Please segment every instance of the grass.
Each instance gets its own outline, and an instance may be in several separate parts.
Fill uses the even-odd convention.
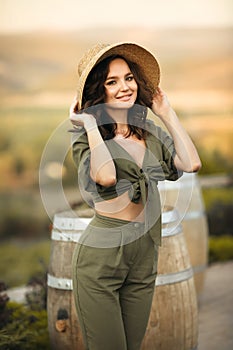
[[[11,151],[12,155],[14,156],[21,152],[27,152],[28,149],[34,152],[30,154],[32,162],[33,161],[38,158],[38,154],[41,155],[43,148],[49,137],[57,126],[68,118],[68,112],[66,109],[58,108],[42,108],[38,107],[34,109],[29,107],[30,108],[23,107],[17,108],[11,107],[13,108],[0,108],[1,128],[0,134],[1,138],[1,151]]]
[[[207,210],[209,210],[213,205],[213,204],[219,202],[217,203],[232,204],[233,202],[233,187],[223,187],[219,188],[207,188],[202,190],[202,193],[206,209]]]
[[[0,218],[0,239],[5,240],[28,238],[33,239],[39,239],[48,237],[50,221],[43,207],[40,195],[39,189],[29,190],[22,189],[7,191],[1,193],[0,206],[1,217]]]
[[[22,107],[18,108],[10,107],[0,109],[1,128],[0,133],[0,154],[2,161],[0,165],[0,191],[13,189],[11,188],[30,187],[38,185],[38,172],[42,155],[49,140],[49,151],[53,153],[53,158],[56,159],[62,151],[66,145],[70,143],[70,135],[67,130],[72,126],[68,121],[68,110],[65,108],[30,108]]]
[[[231,236],[223,236],[219,237],[210,237],[209,240],[209,261],[210,263],[215,262],[222,262],[226,261],[231,260],[233,259],[233,237]]]
[[[50,241],[46,240],[35,242],[24,241],[1,243],[0,250],[0,279],[6,283],[8,287],[13,287],[27,284],[30,278],[36,274],[45,270],[43,265],[48,266],[49,261],[50,249]]]

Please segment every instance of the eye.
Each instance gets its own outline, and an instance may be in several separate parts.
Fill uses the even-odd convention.
[[[134,80],[134,76],[132,75],[130,75],[126,77],[127,82],[128,81],[130,81]]]
[[[116,83],[116,81],[114,80],[109,80],[111,81],[107,81],[106,85],[109,86],[117,84]]]

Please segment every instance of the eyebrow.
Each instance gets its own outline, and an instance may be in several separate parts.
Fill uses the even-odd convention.
[[[107,82],[107,80],[116,79],[119,77],[117,76],[109,76],[111,77],[107,77],[106,80]],[[133,73],[131,72],[127,72],[129,73],[125,74],[125,78],[126,77],[130,75],[133,75]]]

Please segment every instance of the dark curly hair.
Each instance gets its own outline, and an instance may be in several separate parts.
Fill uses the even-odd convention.
[[[131,61],[120,55],[112,55],[95,65],[89,74],[86,81],[84,88],[82,102],[82,107],[80,110],[78,104],[74,107],[74,112],[79,113],[84,111],[95,116],[101,134],[104,140],[114,138],[117,124],[106,111],[104,107],[105,97],[105,89],[104,85],[109,71],[109,66],[112,61],[117,58],[123,59],[128,65],[133,75],[138,87],[137,98],[133,106],[128,110],[128,121],[129,129],[126,136],[135,135],[140,139],[145,139],[146,135],[146,131],[144,128],[147,115],[147,107],[151,107],[152,103],[152,89],[145,80],[140,68],[136,63]]]

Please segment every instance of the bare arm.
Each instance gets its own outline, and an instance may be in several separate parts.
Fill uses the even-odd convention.
[[[90,162],[90,175],[94,182],[106,187],[114,185],[116,182],[116,171],[114,163],[110,153],[104,142],[102,137],[97,126],[96,119],[92,115],[84,113],[78,114],[71,112],[70,117],[71,122],[75,125],[84,126],[87,133],[88,141],[91,153]]]
[[[175,112],[170,105],[166,95],[162,90],[163,89],[158,88],[156,93],[153,98],[152,111],[160,118],[167,128],[173,139],[175,147],[176,153],[174,160],[174,163],[177,169],[187,172],[197,172],[201,167],[201,162],[196,149],[191,139],[181,124]]]

